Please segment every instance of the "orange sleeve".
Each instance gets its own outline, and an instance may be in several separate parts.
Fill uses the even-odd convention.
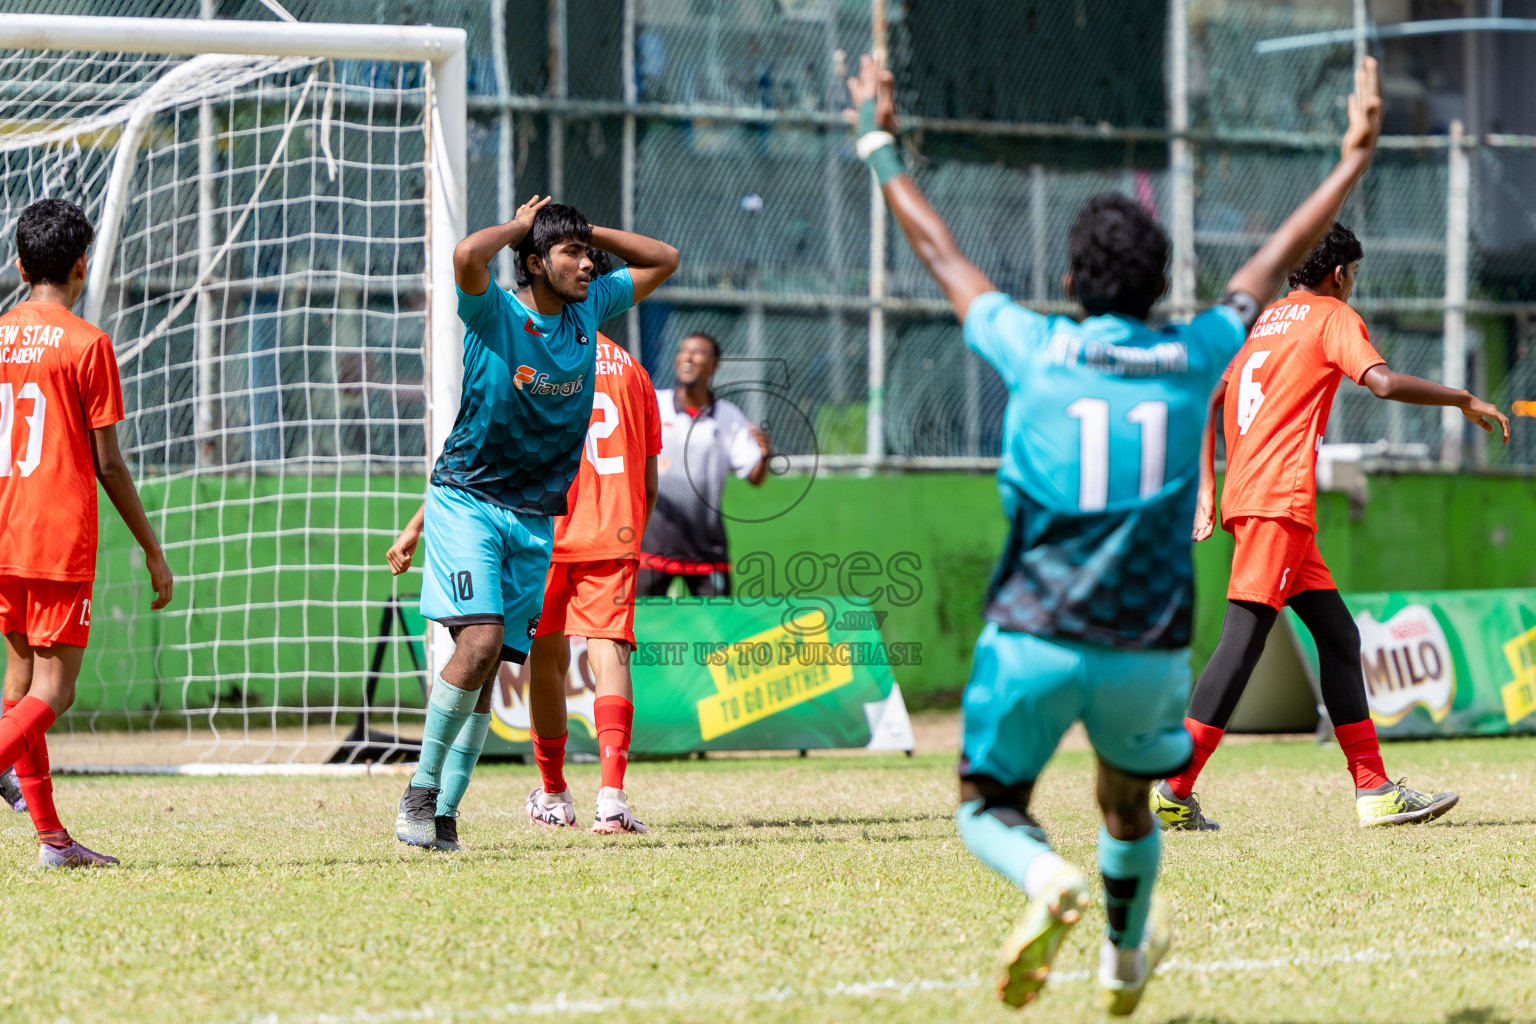
[[[97,429],[117,423],[124,418],[124,405],[118,365],[110,339],[103,333],[96,336],[87,346],[78,365],[79,392],[85,421],[89,429]]]
[[[1235,365],[1238,357],[1241,353],[1241,348],[1238,354],[1235,354],[1232,360],[1223,371],[1220,378],[1222,382],[1229,382],[1233,373]]]
[[[1348,307],[1341,307],[1330,316],[1324,326],[1321,339],[1324,357],[1329,365],[1344,373],[1357,384],[1368,370],[1385,362],[1369,340],[1367,329],[1361,317]]]

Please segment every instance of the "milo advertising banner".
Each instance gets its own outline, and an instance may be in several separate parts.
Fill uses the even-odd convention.
[[[1485,735],[1536,732],[1536,589],[1342,594],[1360,631],[1362,666],[1371,714],[1381,735],[1394,738]],[[1316,693],[1318,658],[1311,636],[1292,611],[1287,613],[1290,627]]]
[[[920,656],[918,644],[885,643],[878,628],[881,615],[862,602],[818,596],[800,607],[768,602],[738,602],[727,599],[640,601],[634,630],[640,643],[631,660],[635,705],[631,754],[685,754],[693,751],[848,748],[912,750],[911,722],[889,666],[914,662]],[[526,666],[503,664],[495,691],[486,754],[531,753]],[[571,663],[566,686],[570,750],[595,754],[595,682],[582,639],[571,638]]]

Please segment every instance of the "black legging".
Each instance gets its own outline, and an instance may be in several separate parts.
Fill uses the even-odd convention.
[[[1360,658],[1360,637],[1353,619],[1336,589],[1304,591],[1291,597],[1286,603],[1295,610],[1315,640],[1319,656],[1321,694],[1334,727],[1367,720],[1369,713]],[[1218,646],[1192,691],[1188,716],[1199,722],[1225,730],[1253,672],[1278,613],[1276,609],[1260,603],[1245,601],[1229,601]]]
[[[731,572],[720,571],[699,575],[670,574],[647,568],[641,568],[638,575],[637,592],[644,597],[664,597],[669,591],[672,581],[680,576],[691,595],[697,597],[731,596],[732,590]]]

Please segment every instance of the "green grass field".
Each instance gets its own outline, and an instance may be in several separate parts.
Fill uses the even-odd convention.
[[[1022,906],[1019,895],[971,861],[952,826],[952,757],[846,757],[646,763],[632,767],[629,792],[655,834],[625,838],[534,830],[521,811],[533,769],[487,765],[470,789],[461,830],[474,849],[456,857],[403,849],[390,835],[400,777],[301,779],[60,778],[57,792],[66,820],[87,843],[123,857],[119,870],[40,873],[25,815],[0,818],[1,921],[10,946],[0,969],[0,1020],[389,1022],[426,1020],[781,1021],[1102,1021],[1089,975],[1103,916],[1095,909],[1073,935],[1039,1004],[1018,1015],[993,1002],[987,983],[994,950]],[[1164,884],[1178,920],[1174,952],[1134,1019],[1164,1022],[1498,1022],[1536,1020],[1536,794],[1536,739],[1395,744],[1385,750],[1389,769],[1417,784],[1459,788],[1463,804],[1435,826],[1369,832],[1355,828],[1339,751],[1299,741],[1232,744],[1216,755],[1201,793],[1225,832],[1170,837]],[[1088,753],[1064,753],[1041,781],[1037,809],[1065,857],[1090,867],[1096,830]],[[580,810],[596,791],[596,769],[570,771]]]

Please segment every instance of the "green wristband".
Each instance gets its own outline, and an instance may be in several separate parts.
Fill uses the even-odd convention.
[[[905,165],[895,145],[885,145],[877,149],[866,159],[866,163],[875,174],[879,185],[883,187],[893,179],[907,173]]]
[[[872,96],[861,104],[858,111],[856,135],[861,137],[871,132],[880,130],[877,121],[877,102]]]
[[[876,119],[876,101],[872,98],[861,103],[858,114],[857,147],[859,154],[875,174],[878,182],[883,187],[894,178],[906,173],[906,169],[895,143],[894,138],[880,128]]]

